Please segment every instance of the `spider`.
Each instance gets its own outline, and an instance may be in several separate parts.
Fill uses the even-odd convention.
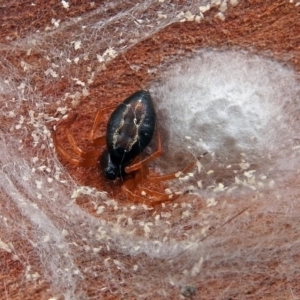
[[[160,134],[157,134],[157,150],[146,158],[142,158],[141,154],[151,141],[156,127],[156,115],[151,96],[149,92],[145,90],[141,90],[134,93],[115,108],[108,121],[106,132],[106,136],[95,137],[97,129],[101,123],[103,116],[111,107],[100,110],[97,112],[89,138],[93,146],[98,146],[94,149],[89,151],[83,151],[77,146],[74,138],[69,128],[75,121],[78,115],[74,114],[67,122],[66,135],[72,149],[77,156],[76,158],[72,157],[58,142],[56,136],[56,131],[52,128],[52,137],[56,151],[70,163],[73,165],[89,168],[97,164],[103,172],[105,177],[110,180],[114,180],[120,177],[123,182],[121,187],[126,196],[135,202],[141,202],[153,205],[176,199],[179,195],[169,195],[154,191],[144,187],[141,187],[141,183],[146,180],[157,182],[173,179],[177,177],[178,172],[159,176],[149,176],[149,172],[147,164],[162,155],[162,146]],[[196,164],[193,161],[180,172],[186,172]],[[100,147],[106,144],[106,148],[103,152]],[[136,191],[140,191],[140,195],[136,195]],[[149,196],[145,199],[145,195]]]

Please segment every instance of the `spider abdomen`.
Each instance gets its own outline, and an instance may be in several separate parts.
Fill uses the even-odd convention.
[[[111,160],[116,164],[124,166],[128,165],[131,161],[145,149],[150,142],[153,136],[155,128],[156,116],[151,96],[149,92],[144,90],[140,90],[131,95],[114,110],[108,122],[106,135],[107,147]]]

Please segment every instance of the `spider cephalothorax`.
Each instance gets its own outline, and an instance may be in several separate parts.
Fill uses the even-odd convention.
[[[103,171],[104,175],[107,179],[113,180],[119,177],[123,180],[122,191],[131,199],[136,202],[147,202],[147,204],[156,204],[176,198],[177,196],[160,193],[140,186],[143,181],[148,180],[153,182],[157,182],[176,178],[178,172],[160,176],[150,177],[147,163],[162,155],[162,147],[159,131],[157,134],[157,150],[146,158],[142,158],[141,154],[151,141],[156,127],[156,116],[150,92],[141,89],[130,96],[115,108],[110,117],[107,125],[106,136],[95,138],[97,130],[102,121],[104,115],[111,107],[97,111],[89,139],[95,148],[94,150],[86,151],[81,150],[76,144],[74,138],[69,129],[76,119],[76,114],[67,121],[66,135],[71,146],[77,157],[73,157],[58,143],[55,130],[52,130],[52,135],[55,147],[58,153],[64,157],[67,161],[76,166],[91,167],[98,164]],[[194,166],[194,161],[181,171],[185,172]],[[101,148],[98,146],[104,146],[106,143],[106,149]],[[141,194],[136,194],[137,190]]]

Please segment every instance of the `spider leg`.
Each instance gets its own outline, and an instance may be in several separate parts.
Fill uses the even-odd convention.
[[[105,144],[106,140],[106,136],[102,136],[97,138],[94,138],[95,132],[97,128],[101,122],[102,116],[103,116],[103,112],[107,110],[111,109],[114,107],[109,107],[98,111],[94,121],[93,128],[89,138],[90,139],[92,140],[92,144],[96,146],[101,146]],[[76,114],[78,113],[74,114],[67,120],[67,124],[68,128],[70,128],[72,124],[76,121],[78,114]],[[75,141],[69,129],[67,129],[67,136],[70,143],[72,145],[76,145]],[[79,153],[76,152],[76,153],[80,155],[82,153],[83,153],[79,147],[75,146],[74,149],[75,152],[76,150],[77,147]]]
[[[125,172],[128,173],[139,169],[143,167],[142,166],[159,157],[162,155],[162,151],[161,138],[159,132],[157,136],[158,149],[152,154],[144,159],[141,160],[135,163],[135,161],[130,165],[125,168]]]
[[[157,176],[149,176],[148,175],[147,180],[154,182],[156,182],[170,180],[178,178],[180,175],[185,173],[192,169],[196,164],[196,162],[191,162],[191,163],[186,166],[186,167],[179,171],[168,174]]]
[[[52,128],[52,136],[55,148],[67,161],[76,166],[89,167],[95,166],[97,163],[101,152],[99,149],[95,149],[87,151],[83,151],[76,143],[74,138],[69,128],[70,128],[77,118],[77,114],[72,114],[66,122],[66,135],[70,145],[72,149],[79,157],[73,158],[63,147],[59,145],[56,135],[56,131]],[[109,107],[105,109],[98,112],[93,126],[92,134],[93,138],[97,127],[100,123],[103,112]],[[106,139],[105,135],[92,140],[92,144],[95,146],[100,146],[105,144]]]
[[[76,166],[89,167],[91,167],[95,165],[99,157],[90,159],[85,160],[81,158],[81,159],[71,157],[65,149],[60,146],[57,140],[56,133],[57,132],[53,129],[51,130],[53,142],[56,149],[58,153],[67,160],[67,161]]]
[[[121,188],[125,195],[129,198],[134,202],[143,202],[144,199],[133,192],[137,189],[138,189],[139,184],[142,182],[143,178],[142,172],[143,171],[139,170],[135,172],[133,177],[128,179],[128,178],[124,180],[124,181]]]
[[[152,199],[147,198],[147,201],[143,200],[146,204],[154,206],[162,203],[167,202],[173,201],[180,197],[182,195],[178,194],[166,194],[154,191],[144,187],[142,187],[138,185],[136,188],[138,190],[143,194],[145,193],[147,197],[153,197]],[[151,181],[152,182],[159,182],[173,179],[178,178],[181,173],[185,173],[187,172],[195,166],[196,162],[192,162],[189,164],[183,169],[181,171],[168,174],[159,176],[147,176],[147,180]]]
[[[85,160],[88,160],[97,161],[100,155],[101,151],[98,149],[91,150],[87,151],[83,151],[79,146],[77,146],[74,138],[72,134],[69,129],[66,129],[66,135],[71,146],[74,152],[81,158]]]
[[[92,140],[92,144],[95,146],[101,146],[105,144],[106,142],[106,136],[103,136],[99,137],[95,139]]]
[[[115,107],[111,106],[103,109],[98,110],[95,118],[94,121],[92,129],[90,133],[89,139],[94,141],[98,139],[96,139],[94,138],[96,133],[96,131],[101,122],[103,118],[104,113],[108,110],[110,110],[114,108]]]
[[[89,138],[94,146],[101,146],[105,144],[106,142],[106,136],[102,136],[97,138],[95,138],[96,131],[102,120],[104,113],[108,110],[110,110],[114,108],[112,105],[111,107],[107,107],[103,109],[97,111],[96,117],[95,117],[92,129],[90,133]]]
[[[166,194],[154,191],[150,189],[140,185],[143,180],[146,179],[152,182],[159,182],[173,179],[178,178],[181,173],[186,173],[196,165],[196,162],[192,162],[186,166],[186,167],[179,171],[164,175],[156,176],[149,176],[149,172],[148,168],[146,164],[151,161],[157,158],[162,155],[162,151],[161,138],[159,133],[158,136],[158,148],[153,154],[148,157],[144,159],[140,160],[140,157],[137,157],[131,164],[125,168],[125,172],[128,173],[134,172],[134,178],[126,179],[122,187],[124,194],[134,202],[144,203],[148,205],[156,205],[160,204],[164,202],[173,201],[181,195],[170,194]],[[138,195],[134,192],[135,190],[139,191],[141,195]],[[144,193],[146,197],[143,197]]]
[[[139,192],[140,190],[142,195],[143,194],[145,193],[147,197],[154,197],[152,198],[146,198],[146,202],[144,198],[144,201],[145,203],[152,206],[167,202],[173,201],[180,197],[180,195],[170,194],[166,194],[154,191],[144,187],[139,187]]]
[[[158,132],[157,141],[158,145],[158,149],[151,155],[147,157],[144,159],[138,161],[136,160],[140,158],[139,157],[133,161],[131,165],[130,165],[125,168],[125,172],[128,173],[142,168],[142,166],[155,159],[162,155],[162,150],[161,137],[159,133]],[[148,176],[149,171],[147,174],[147,179],[154,182],[164,181],[174,179],[178,177],[182,173],[186,173],[196,165],[196,161],[192,162],[186,166],[186,167],[179,171],[164,175],[156,176]]]
[[[143,168],[136,171],[133,178],[127,179],[123,182],[122,189],[123,193],[134,203],[144,203],[148,205],[157,205],[168,201],[172,201],[178,198],[180,195],[169,195],[154,191],[144,187],[140,186],[140,184],[143,180],[145,178],[143,173],[148,173],[148,168],[144,165]],[[135,193],[136,190],[140,194]],[[148,198],[152,196],[152,199]]]

